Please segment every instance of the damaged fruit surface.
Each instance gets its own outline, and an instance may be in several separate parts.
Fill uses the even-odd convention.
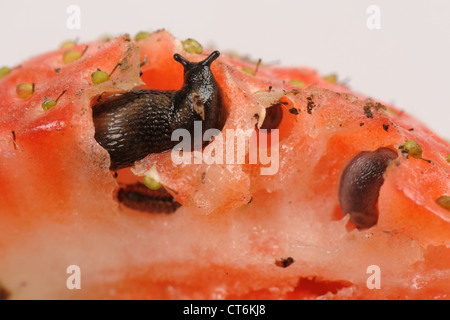
[[[119,170],[116,178],[110,171],[109,155],[94,139],[92,106],[100,95],[128,91],[138,86],[164,90],[179,90],[183,83],[183,67],[172,59],[175,52],[192,61],[202,61],[210,52],[185,51],[183,43],[165,31],[158,31],[136,41],[124,35],[109,41],[75,45],[70,49],[84,53],[77,59],[65,64],[63,49],[41,55],[23,63],[0,79],[0,289],[10,299],[45,298],[264,299],[326,298],[331,299],[446,299],[450,288],[450,211],[435,200],[450,193],[449,144],[416,120],[392,106],[368,99],[308,68],[290,68],[260,64],[253,75],[242,69],[255,70],[258,63],[224,53],[210,67],[218,84],[226,117],[221,139],[216,139],[203,149],[203,160],[228,143],[236,146],[230,156],[237,157],[238,147],[227,129],[240,130],[248,134],[258,131],[265,121],[270,128],[279,130],[279,142],[269,145],[270,152],[279,152],[274,174],[261,175],[267,164],[208,163],[175,165],[169,152],[149,155],[130,168]],[[387,165],[377,204],[378,219],[375,226],[359,230],[352,225],[339,203],[339,182],[344,168],[359,152],[388,148],[398,153],[398,157]],[[82,272],[82,290],[67,290],[66,271],[69,265],[78,265]],[[421,145],[423,159],[405,156],[399,147],[411,139]],[[368,289],[368,266],[377,265],[381,271],[381,289]],[[93,83],[90,76],[98,70],[112,70],[119,64],[108,81]],[[132,192],[142,189],[150,177],[164,189],[134,196]],[[33,93],[25,100],[17,96],[16,87],[22,83],[34,84]],[[57,104],[44,111],[42,105],[46,97],[60,97]]]

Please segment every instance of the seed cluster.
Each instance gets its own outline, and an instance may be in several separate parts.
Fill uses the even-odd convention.
[[[78,41],[70,40],[62,43],[59,48],[62,50],[62,60],[64,64],[69,64],[82,58],[88,48],[87,45],[82,52],[76,48]],[[407,140],[404,144],[399,147],[402,153],[408,157],[416,159],[421,159],[430,162],[431,161],[422,158],[423,152],[422,148],[418,142],[414,140]],[[22,82],[16,86],[16,93],[17,97],[23,100],[30,99],[35,92],[35,83]],[[91,78],[92,84],[97,85],[110,80],[111,76],[120,64],[119,62],[109,74],[102,70],[98,69],[91,73]],[[189,53],[196,54],[200,54],[204,51],[202,45],[194,39],[188,38],[182,42],[183,50]],[[374,118],[373,110],[383,109],[390,113],[395,113],[379,103],[368,101],[363,108],[366,118]],[[44,111],[49,111],[57,105],[59,100],[67,90],[64,90],[59,96],[55,98],[45,96],[41,106]],[[145,176],[143,179],[144,185],[151,190],[159,190],[162,186],[158,180],[150,176]],[[435,200],[436,204],[445,209],[450,211],[450,196],[442,195]],[[0,68],[0,79],[7,77],[15,68],[4,66]],[[150,32],[141,31],[134,36],[135,41],[142,41],[150,36]],[[307,113],[311,114],[316,105],[311,97],[307,97]],[[254,70],[245,67],[240,70],[254,76],[258,70],[261,60],[259,60]],[[301,88],[305,88],[306,84],[302,81],[297,79],[291,79],[288,83]],[[324,80],[332,84],[337,83],[337,74],[332,74],[324,77]],[[288,110],[291,114],[298,115],[298,109],[292,108]],[[383,128],[387,133],[389,130],[389,125],[383,123]],[[450,164],[450,152],[446,156],[446,161]],[[291,262],[289,259],[281,260],[283,266],[285,267],[285,261]],[[56,68],[55,72],[60,74],[61,68]],[[360,126],[365,125],[361,121]],[[414,131],[412,127],[409,131]],[[146,57],[145,61],[149,58]]]
[[[69,64],[80,59],[84,55],[88,48],[87,45],[82,52],[75,49],[68,49],[74,47],[77,44],[76,41],[69,40],[64,42],[60,45],[60,49],[67,49],[62,55],[62,60],[64,64]],[[16,85],[16,94],[18,98],[25,100],[29,99],[34,94],[35,90],[35,83],[30,83],[24,82]],[[109,74],[99,69],[91,74],[91,79],[93,84],[99,84],[105,82],[109,80],[112,74],[121,64],[119,62]],[[59,96],[55,99],[45,96],[43,101],[41,105],[43,110],[47,111],[51,109],[56,106],[59,99],[66,91],[65,89]],[[0,67],[0,79],[5,78],[10,72],[11,74],[12,69],[6,66]],[[59,67],[54,69],[55,73],[60,74],[61,72],[61,67]]]

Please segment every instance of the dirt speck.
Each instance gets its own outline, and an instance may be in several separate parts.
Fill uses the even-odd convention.
[[[367,118],[373,118],[373,114],[371,110],[370,111],[370,107],[371,106],[368,105],[364,106],[364,112]]]
[[[131,41],[130,34],[126,33],[122,35],[122,39],[125,41],[129,42]]]
[[[298,109],[294,108],[290,108],[292,109],[289,109],[289,111],[291,114],[298,115],[299,111],[298,113]]]
[[[381,109],[386,111],[386,107],[380,103],[378,102],[376,102],[368,101],[364,107],[364,112],[367,118],[373,118],[373,112],[374,110],[377,111]]]
[[[283,258],[280,259],[275,261],[275,265],[279,267],[286,268],[291,265],[291,264],[295,262],[293,258],[291,257],[289,257],[285,259]]]
[[[206,172],[203,172],[201,178],[201,183],[204,184],[205,182]]]
[[[313,100],[312,101],[312,97],[307,97],[308,102],[307,103],[307,110],[308,114],[312,114],[313,107],[314,109],[316,106]]]

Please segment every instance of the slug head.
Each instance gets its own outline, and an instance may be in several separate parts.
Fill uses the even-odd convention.
[[[179,54],[178,53],[174,54],[174,59],[181,64],[182,64],[185,69],[185,73],[188,71],[193,69],[197,67],[205,67],[209,68],[211,66],[212,62],[216,60],[220,55],[220,51],[213,51],[207,58],[202,61],[198,62],[191,62],[186,59]]]
[[[210,68],[212,62],[216,60],[220,55],[219,51],[213,51],[205,60],[198,62],[191,62],[187,60],[179,54],[174,54],[174,59],[184,67],[184,83],[182,89],[177,92],[177,96],[175,100],[179,115],[184,114],[182,118],[185,124],[178,126],[188,129],[193,126],[194,120],[202,120],[202,126],[203,132],[211,128],[221,129],[223,125],[223,116],[219,89],[213,74]]]
[[[188,85],[192,88],[199,87],[203,85],[207,84],[214,80],[210,67],[213,61],[215,61],[220,55],[219,51],[213,51],[207,58],[202,61],[198,62],[191,62],[187,60],[179,54],[175,54],[174,57],[175,61],[179,62],[184,68],[184,84]]]

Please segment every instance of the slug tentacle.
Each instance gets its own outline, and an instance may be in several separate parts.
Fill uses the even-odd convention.
[[[177,91],[135,89],[128,92],[111,95],[99,100],[93,107],[93,117],[95,129],[95,139],[110,154],[111,162],[110,170],[116,170],[134,165],[134,162],[139,160],[151,153],[158,153],[167,151],[174,147],[179,142],[171,140],[172,132],[177,129],[187,129],[193,137],[194,121],[202,121],[202,128],[203,132],[211,128],[216,128],[220,125],[221,111],[221,100],[218,87],[210,68],[211,63],[218,58],[221,53],[215,51],[202,62],[190,62],[178,54],[174,54],[174,59],[184,66],[184,83],[182,88]]]

